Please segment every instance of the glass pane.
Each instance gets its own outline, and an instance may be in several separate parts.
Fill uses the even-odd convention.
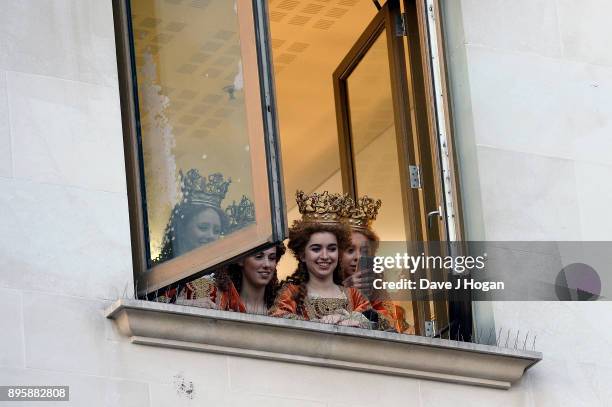
[[[223,238],[255,221],[255,210],[244,89],[244,83],[237,11],[235,2],[224,0],[173,2],[158,0],[132,0],[131,5],[140,116],[147,220],[151,264],[158,264]]]
[[[348,78],[347,82],[352,143],[354,158],[354,168],[358,196],[366,195],[382,200],[383,204],[376,222],[376,232],[383,241],[406,241],[401,190],[397,144],[395,131],[386,36],[382,33]]]

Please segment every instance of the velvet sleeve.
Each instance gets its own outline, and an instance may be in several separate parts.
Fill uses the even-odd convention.
[[[269,312],[270,316],[278,317],[291,318],[298,318],[297,311],[297,304],[294,298],[296,292],[298,288],[294,285],[287,285],[280,289],[276,297],[274,304],[271,308]]]
[[[351,301],[352,307],[353,312],[363,312],[367,310],[372,308],[371,304],[363,294],[359,290],[352,287],[347,288],[349,300]]]

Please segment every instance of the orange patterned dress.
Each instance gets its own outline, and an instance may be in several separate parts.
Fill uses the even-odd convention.
[[[180,305],[182,300],[194,300],[204,298],[208,298],[214,304],[216,309],[221,310],[246,313],[246,308],[239,294],[234,285],[230,282],[227,291],[222,291],[218,289],[212,277],[208,275],[187,283],[177,296],[177,289],[175,288],[169,290],[157,298],[157,302],[175,302]]]
[[[229,282],[228,291],[220,291],[212,279],[208,277],[202,277],[186,284],[183,298],[191,300],[201,298],[208,298],[216,305],[218,310],[232,311],[237,312],[246,313],[246,308],[242,300],[233,283]]]
[[[294,298],[299,290],[299,286],[294,284],[287,284],[279,291],[274,304],[269,313],[270,316],[308,320],[318,320],[327,315],[338,313],[340,311],[345,312],[348,316],[359,317],[365,324],[368,320],[360,313],[371,309],[371,304],[357,289],[351,288],[339,287],[343,294],[343,298],[324,298],[307,296],[304,302],[302,309],[298,310],[297,304]]]

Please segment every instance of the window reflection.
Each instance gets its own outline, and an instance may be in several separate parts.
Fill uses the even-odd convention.
[[[231,179],[225,179],[221,173],[210,174],[206,177],[201,176],[197,169],[191,169],[185,176],[179,171],[182,200],[174,207],[164,233],[160,255],[153,262],[159,263],[181,255],[204,245],[214,242],[226,234],[233,232],[255,222],[254,204],[248,197],[243,196],[239,203],[233,202],[223,210],[222,203],[227,193],[231,183]]]
[[[383,240],[406,241],[406,236],[398,154],[391,87],[386,38],[384,31],[376,40],[347,79],[348,95],[348,104],[350,111],[351,141],[354,154],[353,163],[356,184],[358,195],[379,196],[386,204],[377,221],[377,226]]]
[[[251,147],[249,143],[245,102],[242,52],[237,12],[234,2],[223,0],[213,0],[205,2],[171,2],[160,0],[131,0],[131,8],[137,82],[149,247],[151,264],[158,264],[214,242],[255,221],[251,165]]]

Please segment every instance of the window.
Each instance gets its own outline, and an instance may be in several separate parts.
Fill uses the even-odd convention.
[[[270,2],[269,11],[285,179],[289,221],[299,217],[290,195],[297,188],[318,191],[343,191],[355,197],[366,194],[384,201],[373,228],[383,241],[432,242],[458,239],[450,233],[461,220],[447,208],[447,198],[457,201],[456,189],[447,194],[447,186],[443,184],[442,159],[452,157],[452,145],[446,144],[447,157],[441,157],[427,33],[427,17],[425,0],[388,0],[378,11],[373,2],[365,1],[310,7],[307,20],[299,18],[307,8],[297,5],[287,10],[283,2]],[[435,319],[438,327],[443,328],[454,320],[463,320],[454,326],[469,327],[469,302],[455,302],[446,300],[429,302],[417,301],[403,305],[421,335],[425,332],[425,322]],[[411,187],[411,168],[418,171],[418,185]],[[457,187],[452,171],[446,173],[450,187]]]
[[[312,4],[306,1],[284,2],[254,0],[173,2],[162,0],[115,0],[118,45],[135,269],[139,294],[146,295],[173,284],[184,282],[285,236],[286,223],[299,217],[293,196],[297,189],[313,192],[345,192],[355,197],[366,194],[385,200],[376,226],[383,240],[414,242],[446,241],[460,222],[449,214],[448,187],[442,173],[444,156],[437,130],[440,118],[435,102],[425,2],[414,0],[389,0],[377,8],[378,2],[352,1],[335,4]],[[458,317],[467,331],[469,310],[445,299],[441,301],[415,301],[405,306],[418,334],[425,334],[425,323],[435,319],[439,327],[450,326]],[[296,267],[285,255],[279,269],[279,279],[288,276]],[[456,202],[456,180],[451,178],[451,201]],[[277,112],[280,132],[276,131]]]
[[[256,37],[265,35],[265,25],[260,26],[261,10],[253,9],[255,3],[247,1],[190,2],[186,4],[157,0],[115,1],[116,25],[122,42],[118,44],[127,164],[130,192],[134,263],[139,294],[147,294],[227,261],[269,242],[283,240],[285,226],[276,137],[265,43]]]

